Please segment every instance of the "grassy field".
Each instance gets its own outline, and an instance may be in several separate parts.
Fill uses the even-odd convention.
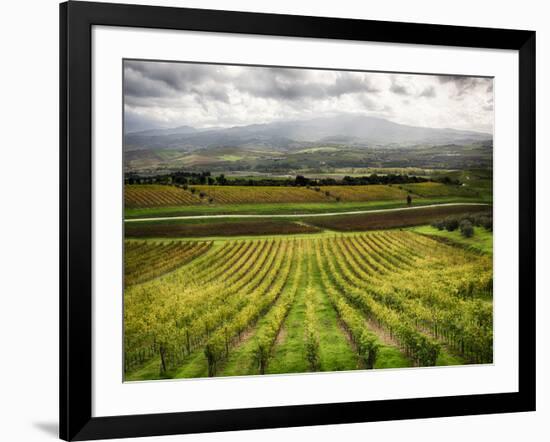
[[[143,268],[157,268],[156,275],[146,281],[129,285],[125,291],[125,380],[132,380],[326,371],[481,363],[492,362],[492,264],[490,255],[475,253],[412,231],[376,231],[367,233],[293,235],[277,238],[220,239],[210,242],[178,241],[189,250],[203,249],[194,258],[169,271],[155,265],[155,259],[162,262],[164,253],[155,254],[153,250],[168,246],[162,242],[132,240],[128,246],[134,250],[143,250],[148,257],[140,261]]]
[[[445,239],[452,243],[456,243],[481,252],[489,254],[492,254],[493,248],[493,233],[482,227],[474,227],[474,235],[469,238],[465,237],[457,230],[451,232],[444,230],[439,230],[431,226],[426,225],[424,226],[414,227],[412,231],[423,234]]]

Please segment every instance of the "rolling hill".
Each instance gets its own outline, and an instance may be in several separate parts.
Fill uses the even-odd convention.
[[[188,151],[224,147],[263,147],[283,151],[293,151],[316,143],[335,144],[350,147],[411,147],[417,145],[435,145],[450,144],[461,145],[492,140],[492,134],[446,128],[431,128],[402,125],[382,118],[346,114],[333,117],[325,117],[308,120],[283,121],[226,128],[198,129],[188,126],[166,129],[156,129],[125,134],[125,151],[164,149],[172,149]]]

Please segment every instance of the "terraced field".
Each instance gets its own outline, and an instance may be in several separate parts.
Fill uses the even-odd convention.
[[[492,264],[490,255],[473,253],[410,231],[377,231],[366,233],[328,235],[306,238],[289,236],[275,239],[220,240],[213,243],[180,241],[183,246],[206,249],[190,261],[167,273],[162,268],[157,276],[144,282],[129,285],[125,291],[125,380],[132,380],[283,373],[479,363],[492,362]],[[143,241],[134,240],[131,247],[139,251]],[[151,249],[167,245],[149,245],[143,249],[152,254]]]

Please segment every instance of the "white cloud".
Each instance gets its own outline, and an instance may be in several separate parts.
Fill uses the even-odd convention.
[[[278,120],[305,119],[327,114],[356,113],[386,118],[398,123],[418,126],[463,129],[491,132],[493,122],[492,79],[471,77],[420,75],[238,66],[162,62],[126,61],[124,70],[125,92],[125,119],[127,132],[154,127],[173,127],[184,125],[200,127],[244,125]]]

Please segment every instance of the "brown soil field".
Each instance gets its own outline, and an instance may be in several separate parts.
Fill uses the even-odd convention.
[[[401,227],[406,227],[431,223],[432,221],[454,215],[471,213],[488,212],[488,206],[457,205],[455,206],[450,206],[419,208],[413,210],[403,209],[405,210],[362,214],[358,215],[348,215],[312,218],[308,219],[308,223],[323,229],[342,231],[353,231],[387,229]]]
[[[319,232],[318,228],[296,222],[284,220],[252,220],[245,219],[236,221],[221,221],[202,223],[175,223],[133,223],[125,226],[125,233],[126,237],[134,237],[138,238],[149,237],[163,237],[167,238],[184,237],[204,237],[258,235],[311,233]]]

